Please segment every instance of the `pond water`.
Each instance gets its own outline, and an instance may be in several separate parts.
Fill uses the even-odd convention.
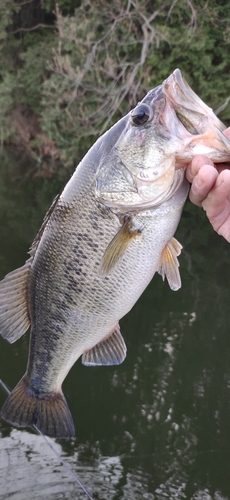
[[[127,359],[118,367],[86,368],[79,360],[71,370],[64,383],[64,390],[76,426],[76,437],[68,441],[51,440],[56,451],[78,477],[95,500],[162,499],[223,500],[230,499],[230,285],[230,246],[211,230],[203,212],[187,202],[177,235],[184,248],[180,261],[182,289],[173,293],[157,274],[133,309],[121,322],[121,329],[128,348]],[[37,499],[88,498],[41,436],[30,430],[18,430],[0,420],[0,499],[24,500]],[[22,166],[18,166],[13,153],[2,151],[0,170],[0,277],[24,263],[31,242],[52,199],[61,187],[63,181],[38,178],[26,179]],[[0,337],[0,377],[11,389],[25,372],[27,358],[29,337],[28,333],[12,346]],[[5,401],[6,393],[0,388],[0,405]]]

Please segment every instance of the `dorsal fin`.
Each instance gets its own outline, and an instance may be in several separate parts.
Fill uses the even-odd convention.
[[[158,271],[158,272],[162,277],[163,280],[167,278],[170,288],[174,291],[178,290],[181,286],[181,280],[179,270],[179,262],[177,256],[181,254],[182,245],[173,237],[167,244],[164,249],[161,255],[160,265]]]
[[[36,252],[37,248],[43,234],[45,228],[55,208],[60,196],[60,194],[58,194],[54,199],[51,205],[45,215],[41,226],[33,241],[33,242],[30,248],[29,254],[32,256],[34,256]]]
[[[123,338],[120,332],[119,324],[117,324],[112,333],[108,337],[97,344],[91,349],[82,354],[82,363],[87,366],[115,365],[121,364],[124,360],[126,356],[126,346]]]

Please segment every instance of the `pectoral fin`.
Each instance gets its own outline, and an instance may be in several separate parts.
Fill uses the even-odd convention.
[[[127,349],[123,338],[120,332],[119,324],[117,324],[111,335],[97,344],[91,349],[82,354],[82,363],[87,366],[113,365],[117,365],[122,363],[126,357],[126,353]]]
[[[132,223],[130,218],[127,218],[123,225],[112,240],[105,251],[104,255],[102,260],[101,269],[102,274],[107,275],[117,262],[122,256],[125,252],[130,242],[137,237],[141,235],[141,231],[136,229],[132,229]]]
[[[28,278],[31,266],[32,257],[22,267],[17,269],[5,276],[5,277],[0,283],[0,332],[3,338],[9,341],[8,342],[13,343],[23,335],[30,325],[30,321],[27,306],[27,288]]]
[[[182,245],[173,237],[167,244],[164,249],[161,256],[160,265],[158,272],[162,277],[163,280],[167,278],[170,288],[175,291],[181,287],[181,280],[179,270],[179,262],[177,256],[181,254]]]

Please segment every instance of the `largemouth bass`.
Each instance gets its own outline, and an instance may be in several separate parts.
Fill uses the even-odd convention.
[[[188,192],[188,184],[184,174],[184,167],[197,154],[205,154],[216,162],[230,161],[230,142],[222,133],[225,127],[213,113],[189,87],[177,68],[161,85],[150,91],[140,103],[102,136],[96,142],[86,155],[59,197],[54,201],[30,250],[30,257],[23,267],[8,274],[0,284],[0,328],[2,336],[10,342],[15,342],[31,326],[29,355],[26,373],[6,400],[1,411],[1,417],[13,425],[21,427],[35,425],[46,435],[65,438],[75,435],[72,417],[62,391],[62,384],[70,369],[81,355],[84,365],[91,366],[120,364],[126,356],[126,346],[119,327],[119,320],[131,309],[151,280],[156,271],[166,278],[173,291],[181,287],[178,258],[182,247],[174,236]]]

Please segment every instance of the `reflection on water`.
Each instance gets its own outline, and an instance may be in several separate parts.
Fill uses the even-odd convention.
[[[15,498],[24,500],[27,498],[46,499],[69,498],[80,498],[84,497],[84,493],[65,469],[57,460],[49,446],[45,444],[42,437],[27,432],[14,429],[7,438],[1,439],[0,444],[1,461],[0,466],[1,493],[0,498]],[[115,489],[122,475],[122,467],[118,457],[103,458],[98,462],[79,461],[77,451],[74,452],[71,457],[66,456],[59,444],[54,443],[55,449],[78,476],[84,480],[84,486],[90,490],[93,488],[95,495],[99,492],[108,499],[108,495],[115,494]]]
[[[42,500],[68,498],[87,498],[74,480],[53,454],[52,450],[45,444],[41,436],[34,435],[29,432],[13,429],[8,437],[0,438],[0,482],[1,486],[0,499],[10,498],[16,500],[35,499]],[[211,500],[227,500],[218,489],[212,496],[208,487],[202,490],[198,488],[192,496],[187,496],[186,491],[188,476],[178,469],[178,464],[174,463],[174,473],[168,471],[168,479],[153,489],[153,494],[149,490],[149,485],[154,482],[151,474],[146,472],[143,467],[138,466],[138,457],[134,456],[127,467],[127,459],[117,456],[105,457],[101,456],[93,460],[84,460],[80,458],[83,446],[76,447],[73,453],[69,454],[63,451],[61,445],[52,441],[56,451],[72,469],[95,499],[113,499],[131,500],[136,499],[159,500],[167,498],[174,499]]]
[[[69,441],[53,441],[55,448],[81,480],[95,500],[163,499],[222,500],[230,499],[229,467],[230,463],[230,346],[229,291],[230,261],[229,245],[215,234],[206,230],[208,224],[197,209],[191,215],[187,208],[177,237],[185,246],[181,260],[182,290],[173,293],[157,275],[134,308],[120,323],[128,348],[127,360],[119,367],[86,368],[78,361],[66,379],[64,389],[76,425],[76,438]],[[82,491],[40,436],[27,431],[14,429],[0,421],[0,499],[32,499],[86,498]],[[45,211],[60,186],[52,186],[51,181],[37,180],[22,184],[12,181],[13,163],[8,171],[8,163],[2,162],[0,193],[0,277],[25,261],[28,248],[40,224]],[[12,346],[0,338],[0,377],[12,388],[25,372],[28,348],[28,333]],[[0,390],[0,405],[5,400],[5,394]]]

